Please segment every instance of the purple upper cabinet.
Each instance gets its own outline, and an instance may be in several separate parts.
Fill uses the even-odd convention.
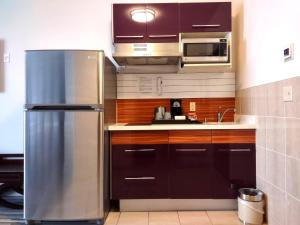
[[[135,22],[131,17],[131,13],[133,10],[140,9],[145,9],[147,5],[143,4],[113,4],[113,30],[114,42],[117,43],[141,43],[146,42],[146,27],[145,23],[143,23]]]
[[[159,4],[147,4],[147,8],[150,9],[154,10],[155,14],[155,18],[151,21],[147,23],[147,42],[151,43],[155,43],[160,42],[160,43],[169,42],[178,42],[179,36],[179,4],[175,3],[161,3]]]
[[[231,2],[213,2],[211,3],[186,3],[180,4],[180,32],[231,32]]]

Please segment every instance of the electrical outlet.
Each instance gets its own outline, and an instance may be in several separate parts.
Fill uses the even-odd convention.
[[[286,102],[294,101],[293,100],[292,86],[286,86],[284,87],[283,88],[283,100]]]
[[[196,110],[196,102],[190,102],[190,112],[195,112]]]
[[[9,63],[10,61],[10,53],[5,53],[3,56],[3,62],[5,63]]]

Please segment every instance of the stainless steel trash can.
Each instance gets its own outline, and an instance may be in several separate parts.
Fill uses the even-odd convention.
[[[241,188],[240,190],[239,188],[238,205],[238,215],[241,221],[245,224],[262,224],[263,222],[263,216],[264,212],[263,207],[264,207],[263,192],[258,189],[248,188]]]

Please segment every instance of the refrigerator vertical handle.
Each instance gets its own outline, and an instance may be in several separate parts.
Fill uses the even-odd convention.
[[[103,52],[99,52],[99,57],[98,74],[99,85],[98,89],[99,103],[100,104],[102,105],[104,102],[104,79],[105,61],[105,57]]]

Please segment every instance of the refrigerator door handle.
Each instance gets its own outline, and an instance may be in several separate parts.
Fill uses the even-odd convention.
[[[95,111],[99,111],[99,112],[103,111],[103,107],[100,105],[36,105],[26,104],[25,107],[25,111],[35,110],[40,111],[49,111],[53,110],[60,111],[60,110],[65,111],[87,111],[91,110]]]

